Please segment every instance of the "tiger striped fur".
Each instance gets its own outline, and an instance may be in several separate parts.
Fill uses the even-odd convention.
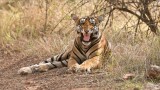
[[[100,67],[103,63],[103,59],[104,55],[108,55],[110,52],[110,43],[107,41],[102,32],[98,27],[101,21],[103,21],[104,17],[102,16],[94,17],[88,16],[81,18],[80,18],[74,14],[70,15],[75,22],[76,24],[76,31],[78,35],[76,38],[75,38],[73,47],[69,50],[69,49],[62,53],[46,60],[42,62],[41,63],[26,67],[21,68],[18,72],[18,74],[26,74],[30,73],[47,71],[54,68],[61,67],[68,67],[69,70],[74,71],[85,71],[90,72],[90,70],[96,68]]]

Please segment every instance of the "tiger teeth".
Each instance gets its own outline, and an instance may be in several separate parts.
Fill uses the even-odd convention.
[[[83,41],[81,42],[85,45],[90,45],[91,42],[83,42]]]

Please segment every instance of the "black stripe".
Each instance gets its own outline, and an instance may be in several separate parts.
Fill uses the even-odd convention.
[[[68,52],[66,59],[69,59],[70,55]]]
[[[80,46],[80,42],[79,45],[77,39],[75,39],[75,43],[74,44],[78,47],[82,50],[84,50],[80,47],[78,46]]]
[[[63,66],[67,67],[68,66],[64,64],[63,61],[60,61]]]
[[[75,43],[74,44],[77,49],[84,56],[86,57],[86,55],[83,53],[84,52],[83,49],[78,46],[77,42],[75,41]],[[83,51],[83,52],[82,52]]]
[[[48,63],[47,59],[46,61],[45,59],[44,63]]]
[[[99,38],[95,41],[92,43],[92,45],[98,42],[100,42],[101,38],[102,37]]]
[[[59,55],[56,56],[56,61],[58,61],[58,59]]]
[[[95,43],[90,46],[86,52],[87,53],[92,47],[98,43],[99,43],[99,41]]]
[[[96,51],[101,48],[102,47],[98,48],[91,52],[88,56],[88,59],[90,55]]]
[[[65,61],[68,63],[68,61],[66,59]]]
[[[94,41],[93,41],[91,45],[93,45],[101,40],[101,36],[98,38]]]
[[[57,61],[60,61],[62,56],[62,55],[63,54],[59,55]]]
[[[55,64],[51,63],[56,69],[57,67]]]
[[[102,34],[98,39],[93,42],[92,43],[89,48],[88,48],[86,52],[88,52],[90,48],[91,48],[98,43],[99,43],[100,39],[101,41]]]
[[[51,62],[55,61],[54,60],[54,57],[51,57]]]
[[[73,52],[76,56],[77,58],[78,56],[79,61],[78,62],[76,58],[76,61],[80,64],[82,63],[82,61],[78,55],[73,51]]]
[[[58,61],[62,61],[61,58],[62,60],[62,55],[65,53],[62,53],[59,57]]]

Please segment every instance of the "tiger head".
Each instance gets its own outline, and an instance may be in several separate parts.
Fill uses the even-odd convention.
[[[99,27],[98,27],[101,22],[102,20],[103,22],[104,16],[100,16],[96,17],[88,16],[80,18],[74,14],[71,14],[72,19],[75,21],[76,25],[76,30],[78,34],[78,36],[79,36],[81,40],[84,45],[89,45],[91,42],[92,41],[95,39],[100,37],[101,35],[101,31],[100,33]]]

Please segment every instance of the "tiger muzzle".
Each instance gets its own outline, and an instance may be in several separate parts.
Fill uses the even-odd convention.
[[[88,42],[90,41],[91,35],[90,33],[83,33],[83,41]]]

